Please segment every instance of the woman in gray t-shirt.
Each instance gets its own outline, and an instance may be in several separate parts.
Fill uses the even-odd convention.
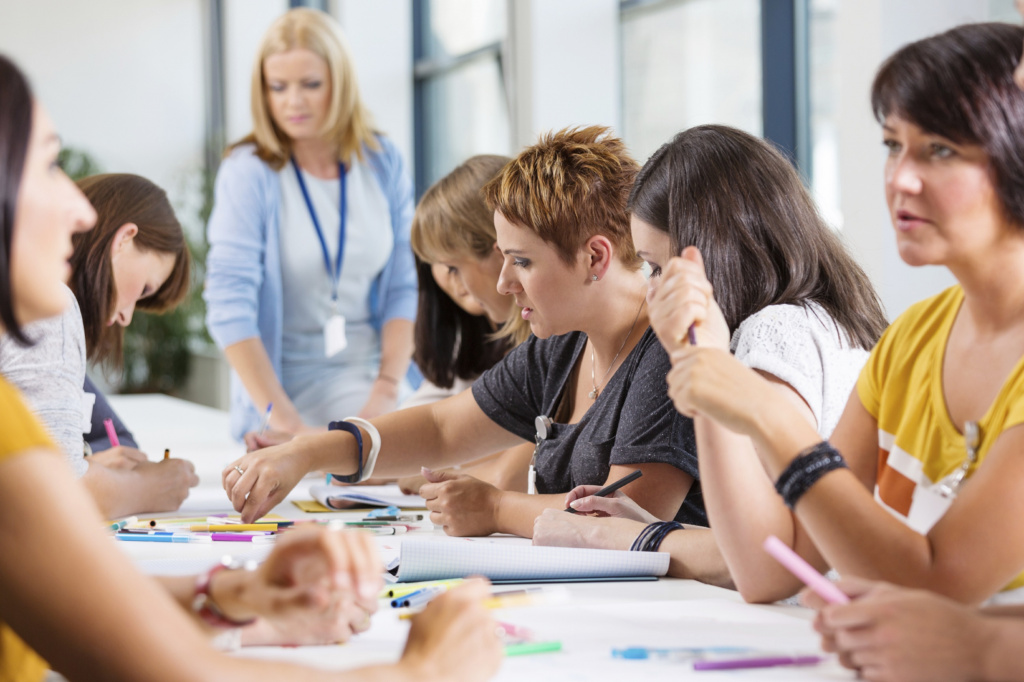
[[[256,518],[281,500],[307,471],[324,469],[348,480],[364,478],[372,471],[384,476],[403,475],[422,466],[448,466],[535,439],[538,416],[549,422],[533,461],[536,494],[501,491],[468,475],[442,474],[421,488],[434,521],[452,535],[484,535],[498,531],[531,537],[534,521],[544,510],[564,508],[564,493],[579,483],[601,484],[614,481],[639,468],[645,474],[624,489],[660,518],[702,522],[692,421],[675,412],[665,390],[669,359],[648,329],[645,278],[630,237],[626,201],[638,168],[620,140],[609,136],[607,129],[594,127],[551,133],[520,154],[483,191],[494,216],[498,248],[504,258],[497,290],[514,297],[534,336],[481,377],[471,390],[435,404],[390,414],[370,422],[335,421],[327,434],[305,435],[279,446],[251,453],[233,462],[223,473],[224,487],[244,519]]]

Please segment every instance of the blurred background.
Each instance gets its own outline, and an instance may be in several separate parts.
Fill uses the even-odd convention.
[[[129,172],[146,176],[166,189],[202,263],[211,186],[224,146],[250,132],[249,88],[256,46],[272,20],[291,6],[312,6],[336,16],[347,33],[362,91],[378,125],[402,149],[419,194],[464,159],[478,153],[513,154],[545,131],[583,123],[612,126],[641,162],[678,131],[701,123],[724,123],[770,139],[792,156],[829,223],[842,234],[875,283],[891,320],[912,303],[953,283],[945,269],[905,267],[897,255],[882,191],[883,146],[867,100],[871,79],[884,58],[903,44],[968,21],[1020,21],[1012,0],[93,0],[0,0],[0,48],[27,72],[63,137],[68,173]],[[126,340],[126,368],[121,375],[93,374],[111,389],[167,392],[216,407],[226,407],[228,367],[202,328],[201,268],[192,301],[167,319],[137,317]]]

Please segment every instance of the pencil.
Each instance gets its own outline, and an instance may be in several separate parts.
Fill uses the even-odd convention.
[[[593,494],[593,496],[602,497],[607,496],[642,476],[642,470],[636,470],[626,476],[602,488]],[[575,514],[579,512],[567,506],[564,511]]]

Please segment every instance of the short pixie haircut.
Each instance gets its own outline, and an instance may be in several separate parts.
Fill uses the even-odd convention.
[[[554,247],[562,260],[571,265],[588,239],[596,235],[606,236],[617,249],[619,261],[634,269],[639,269],[643,263],[637,258],[630,234],[630,220],[625,206],[639,168],[621,140],[611,135],[608,127],[592,126],[580,128],[569,128],[542,136],[538,143],[526,149],[508,164],[501,174],[484,186],[484,196],[489,207],[511,222],[531,230]]]
[[[1021,57],[1021,47],[1024,42],[1024,28],[1004,23],[981,23],[960,26],[944,33],[909,44],[890,56],[880,68],[873,83],[871,101],[874,114],[881,123],[890,115],[909,121],[929,133],[942,136],[956,143],[982,146],[989,158],[993,184],[1007,216],[1014,223],[1024,226],[1024,95],[1012,77]]]

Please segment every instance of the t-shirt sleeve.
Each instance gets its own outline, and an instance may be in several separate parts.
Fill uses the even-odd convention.
[[[15,388],[0,376],[0,460],[14,457],[36,448],[44,448],[53,449],[53,445],[40,422],[29,410]]]
[[[813,311],[794,305],[779,305],[766,308],[746,319],[737,329],[733,343],[735,357],[748,367],[771,375],[793,388],[809,406],[819,426],[822,422],[824,404],[823,385],[824,373],[822,356],[817,346],[812,330],[812,325],[820,324],[814,317]]]
[[[504,429],[528,441],[534,441],[534,419],[543,412],[545,375],[549,363],[542,357],[543,345],[535,336],[529,339],[506,355],[502,360],[482,375],[472,386],[472,394],[478,405],[489,418]]]
[[[84,384],[84,391],[95,396],[90,423],[91,429],[85,438],[93,452],[100,452],[111,448],[112,446],[104,424],[105,419],[111,419],[120,445],[139,449],[133,435],[111,406],[102,392],[96,386],[87,375]]]
[[[609,461],[613,465],[649,463],[665,463],[673,465],[697,480],[699,476],[693,422],[679,413],[668,396],[667,374],[671,367],[669,357],[654,336],[650,334],[639,363],[630,383],[621,410]]]
[[[881,398],[884,388],[884,381],[891,364],[894,345],[898,340],[902,319],[897,319],[882,335],[870,355],[858,378],[856,387],[861,403],[871,416],[878,421],[881,407]]]
[[[0,368],[5,376],[21,393],[33,412],[44,425],[71,465],[76,476],[83,476],[89,466],[84,458],[84,440],[85,410],[83,384],[85,372],[84,334],[81,330],[81,318],[72,293],[68,290],[72,303],[62,316],[33,323],[25,327],[25,334],[35,343],[28,347],[22,347],[9,338],[5,339],[0,356]]]

